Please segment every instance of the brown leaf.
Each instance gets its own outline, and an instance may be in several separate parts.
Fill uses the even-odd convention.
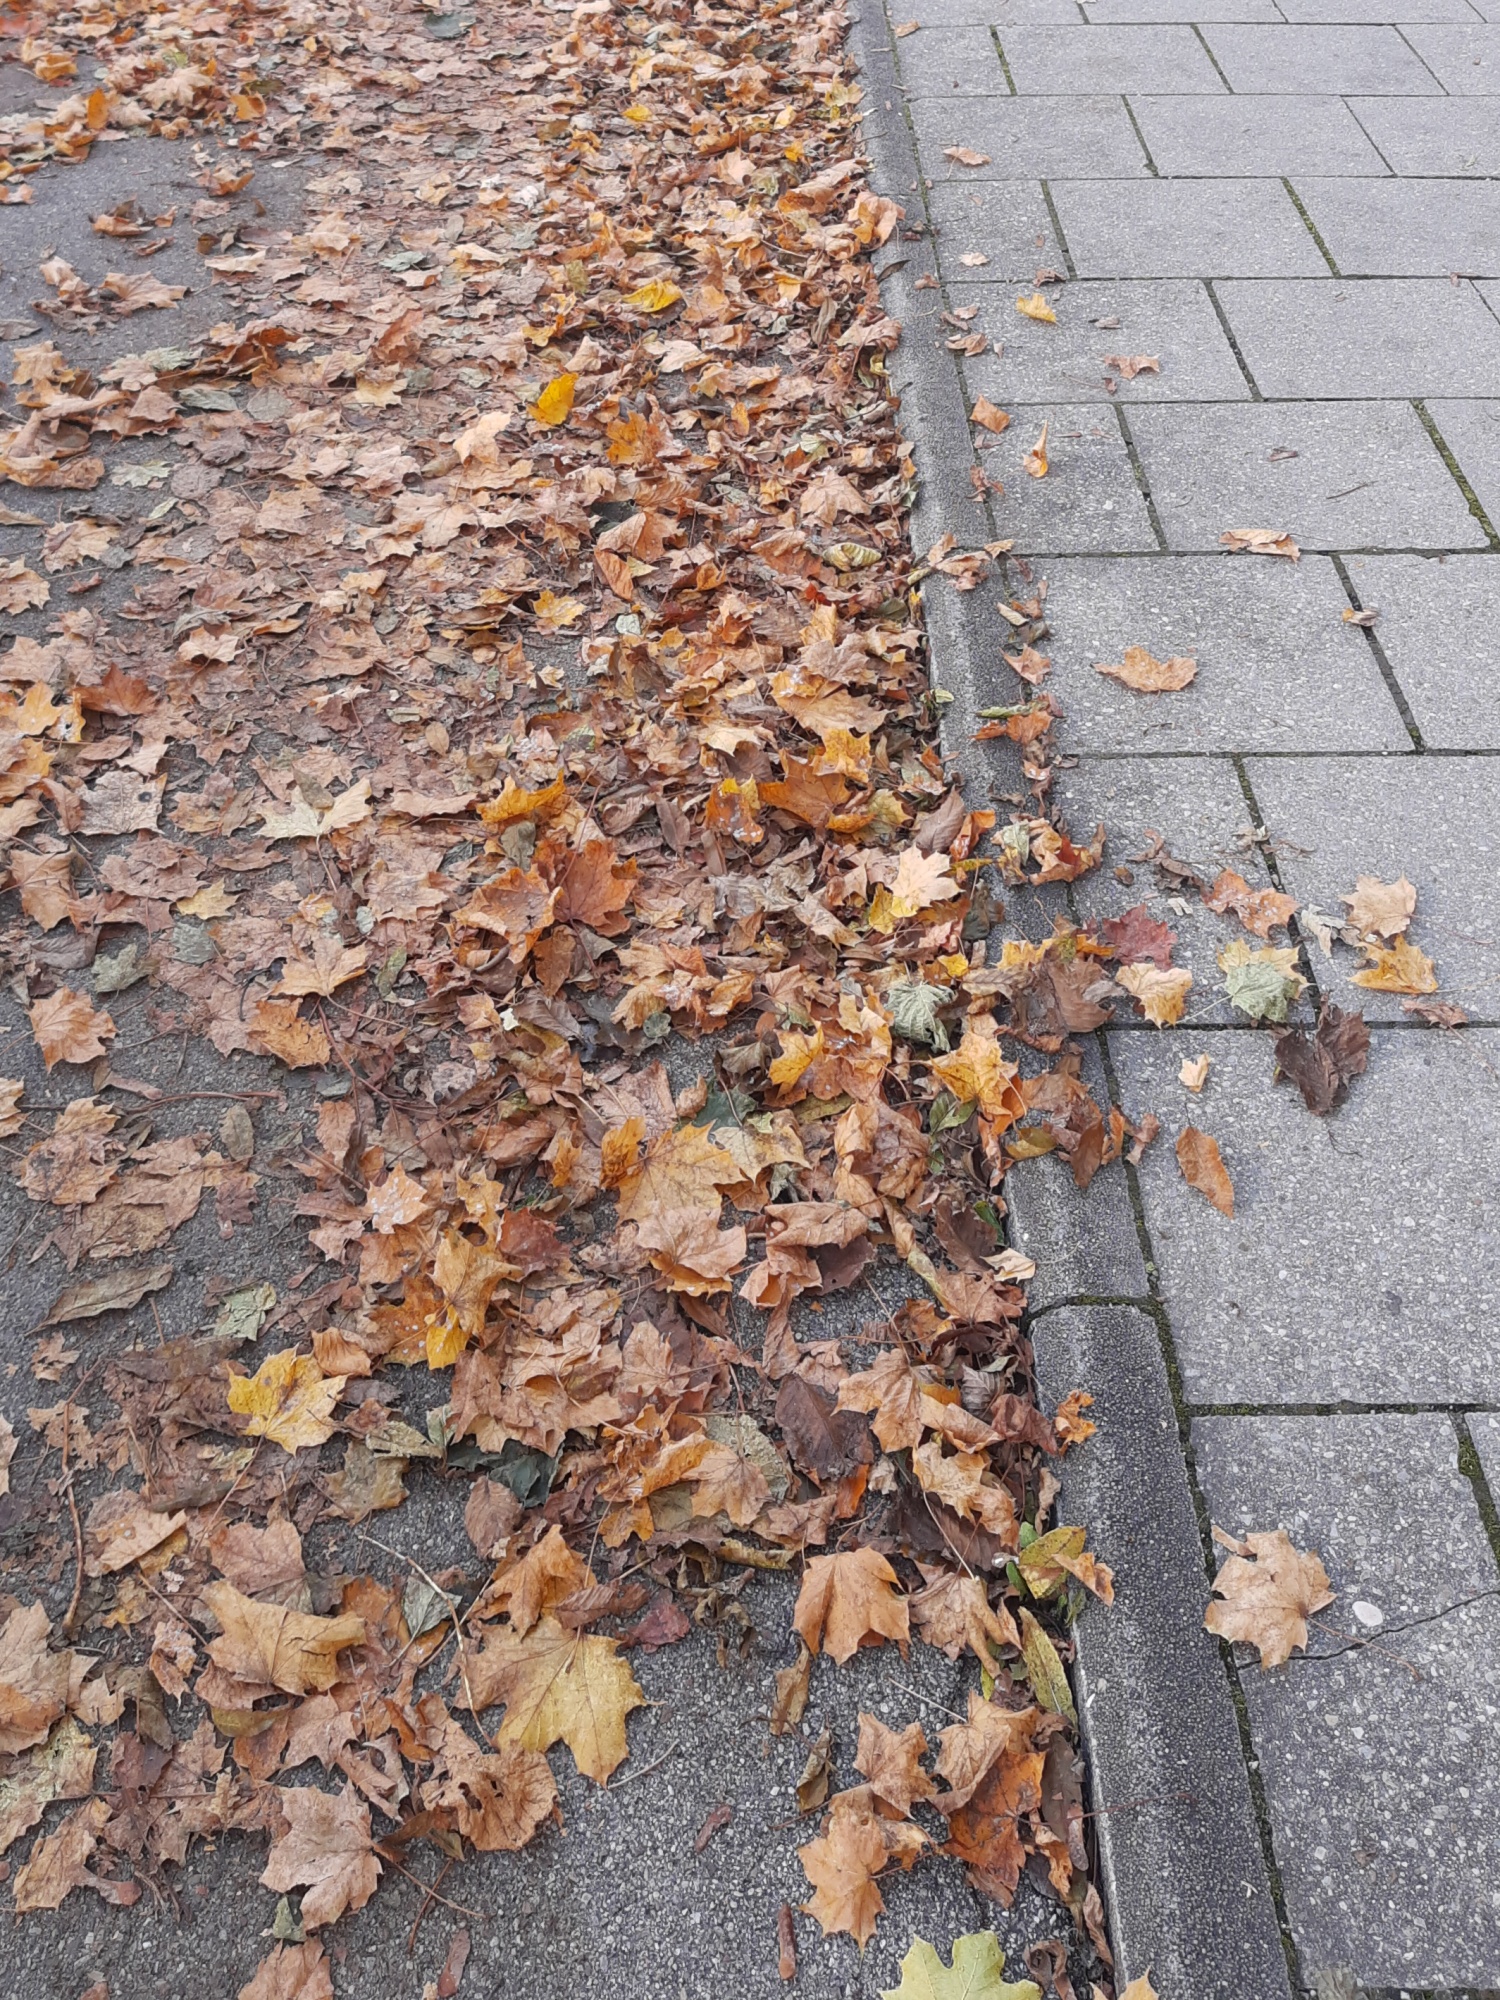
[[[799,1849],[799,1856],[815,1895],[802,1908],[818,1920],[825,1936],[847,1931],[863,1947],[873,1934],[884,1903],[876,1878],[892,1861],[908,1870],[928,1843],[928,1835],[908,1821],[890,1819],[878,1814],[869,1788],[861,1787],[835,1796],[821,1837]]]
[[[1186,687],[1197,677],[1197,662],[1192,656],[1174,656],[1164,661],[1157,659],[1145,648],[1137,644],[1125,647],[1123,661],[1117,664],[1095,664],[1095,672],[1114,678],[1135,691],[1146,693],[1178,691]]]
[[[981,395],[976,401],[971,411],[971,421],[994,434],[1003,433],[1009,426],[1012,420],[1009,414],[1000,409],[986,398]]]
[[[278,1894],[301,1888],[301,1924],[313,1930],[365,1905],[373,1894],[383,1869],[374,1851],[369,1809],[349,1784],[339,1794],[330,1794],[313,1787],[277,1788],[275,1795],[284,1824],[274,1840],[260,1883]]]
[[[524,1639],[507,1632],[491,1635],[469,1665],[468,1689],[476,1712],[500,1703],[507,1705],[498,1738],[543,1753],[560,1739],[567,1744],[581,1773],[603,1785],[627,1754],[626,1715],[646,1699],[625,1662],[618,1658],[616,1641],[593,1635],[570,1635],[552,1617],[545,1617]]]
[[[329,1961],[321,1944],[313,1939],[298,1945],[275,1944],[256,1969],[250,1981],[240,1989],[238,2000],[334,2000]]]
[[[1307,1618],[1333,1601],[1334,1594],[1319,1556],[1297,1551],[1284,1530],[1248,1534],[1241,1543],[1215,1529],[1215,1538],[1231,1551],[1214,1580],[1214,1598],[1206,1608],[1205,1628],[1227,1640],[1256,1645],[1263,1669],[1284,1664],[1294,1650],[1306,1649],[1308,1635]]]
[[[332,1687],[341,1676],[337,1656],[344,1648],[361,1645],[365,1639],[365,1621],[355,1616],[329,1618],[293,1611],[283,1605],[262,1603],[245,1596],[226,1580],[208,1585],[201,1597],[218,1622],[222,1633],[208,1644],[210,1656],[225,1672],[247,1682],[299,1694]]]
[[[867,1779],[871,1793],[903,1817],[909,1816],[913,1803],[932,1799],[938,1790],[930,1774],[921,1766],[920,1759],[927,1754],[928,1745],[920,1722],[912,1722],[898,1733],[868,1713],[860,1713],[855,1768]]]
[[[1233,529],[1224,532],[1220,538],[1221,544],[1234,551],[1288,558],[1295,563],[1300,559],[1300,549],[1286,532],[1263,529]]]
[[[990,163],[989,156],[966,147],[954,146],[943,149],[943,157],[953,160],[956,164],[970,168],[976,168]]]
[[[67,1705],[72,1657],[71,1651],[49,1651],[50,1623],[45,1608],[39,1603],[13,1608],[0,1631],[0,1753],[13,1753],[43,1742]]]
[[[925,1587],[909,1599],[911,1615],[923,1640],[955,1660],[966,1645],[987,1671],[993,1670],[998,1647],[1019,1648],[1020,1637],[1005,1605],[991,1607],[984,1581],[980,1576],[945,1572],[923,1565]]]
[[[909,1625],[907,1602],[895,1589],[896,1575],[886,1558],[868,1547],[810,1559],[794,1612],[794,1628],[814,1654],[826,1649],[841,1666],[862,1647],[892,1640],[906,1653]]]
[[[1386,884],[1376,877],[1361,875],[1357,879],[1354,893],[1340,896],[1339,900],[1349,905],[1349,923],[1359,933],[1387,939],[1394,938],[1407,930],[1416,907],[1417,890],[1403,875],[1393,884]]]
[[[858,1464],[871,1464],[876,1456],[867,1420],[852,1410],[837,1408],[833,1399],[798,1375],[787,1375],[778,1393],[775,1416],[794,1466],[820,1485],[840,1479]]]
[[[769,1723],[770,1733],[783,1736],[798,1727],[806,1710],[810,1689],[811,1655],[805,1644],[799,1642],[798,1657],[791,1666],[777,1671],[774,1676],[774,1692]]]
[[[52,994],[34,1003],[28,1012],[32,1031],[49,1073],[59,1061],[77,1064],[87,1063],[106,1053],[108,1043],[116,1035],[116,1026],[108,1012],[94,1009],[87,996],[62,986]]]
[[[1128,356],[1117,354],[1104,356],[1103,365],[1116,371],[1123,379],[1132,380],[1144,372],[1160,375],[1160,357],[1147,355]]]
[[[1275,1034],[1276,1081],[1289,1080],[1297,1085],[1309,1110],[1322,1117],[1330,1114],[1347,1096],[1350,1079],[1365,1072],[1371,1035],[1361,1013],[1347,1013],[1330,1002],[1323,1003],[1315,1031],[1310,1035],[1301,1028],[1283,1029]]]
[[[1222,1213],[1232,1218],[1234,1214],[1234,1190],[1216,1139],[1196,1128],[1188,1126],[1180,1135],[1176,1145],[1176,1156],[1184,1179]]]
[[[1204,906],[1221,914],[1235,914],[1246,928],[1259,937],[1268,939],[1272,928],[1286,928],[1298,907],[1296,900],[1270,888],[1255,889],[1236,871],[1225,869],[1203,896]]]
[[[1133,996],[1144,1016],[1158,1027],[1176,1024],[1182,1017],[1188,993],[1194,983],[1192,973],[1184,968],[1161,969],[1149,963],[1139,962],[1123,966],[1117,975],[1117,983]]]
[[[1399,937],[1392,946],[1371,943],[1366,946],[1366,963],[1351,976],[1351,983],[1372,990],[1420,995],[1436,991],[1438,982],[1433,961],[1405,937]]]

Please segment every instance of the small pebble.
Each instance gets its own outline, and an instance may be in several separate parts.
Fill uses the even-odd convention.
[[[1367,1630],[1378,1630],[1385,1622],[1385,1614],[1378,1606],[1362,1600],[1356,1600],[1352,1606],[1353,1615],[1357,1623]]]

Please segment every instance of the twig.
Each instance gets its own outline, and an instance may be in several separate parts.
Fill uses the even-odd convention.
[[[413,1955],[416,1939],[420,1926],[433,1902],[433,1895],[440,1887],[453,1863],[451,1855],[443,1863],[431,1889],[425,1895],[412,1924],[408,1937],[407,1954],[409,1958]]]
[[[492,1921],[487,1913],[456,1904],[439,1893],[435,1886],[429,1885],[389,1854],[385,1847],[376,1842],[373,1849],[383,1863],[423,1890],[425,1896],[458,1914],[485,1923]]]
[[[79,1609],[84,1578],[84,1551],[82,1530],[76,1498],[73,1473],[69,1464],[72,1410],[74,1401],[101,1364],[96,1363],[81,1379],[64,1403],[63,1413],[62,1466],[64,1488],[68,1502],[75,1545],[75,1578],[71,1597],[62,1627],[65,1636],[70,1637]]]
[[[622,1778],[610,1781],[602,1788],[607,1791],[617,1790],[634,1781],[648,1776],[663,1765],[680,1747],[680,1742],[675,1742],[650,1764],[644,1767],[630,1771]]]
[[[410,1566],[446,1605],[458,1648],[458,1663],[465,1691],[476,1727],[492,1751],[497,1746],[484,1728],[469,1676],[465,1637],[452,1598],[414,1558],[368,1534],[357,1527],[355,1531],[360,1538]]]

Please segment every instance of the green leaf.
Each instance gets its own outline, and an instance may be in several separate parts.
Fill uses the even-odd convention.
[[[1225,988],[1232,1005],[1250,1019],[1285,1023],[1289,1004],[1301,994],[1307,982],[1296,969],[1296,947],[1264,947],[1252,950],[1243,939],[1236,939],[1218,953],[1218,961],[1225,977]]]
[[[412,1577],[407,1583],[403,1598],[403,1614],[411,1639],[415,1640],[449,1618],[458,1602],[420,1577]]]
[[[1019,1611],[1023,1658],[1027,1677],[1040,1706],[1063,1716],[1076,1725],[1077,1716],[1063,1664],[1049,1636],[1030,1612],[1022,1606]]]
[[[234,1291],[224,1299],[210,1331],[211,1337],[242,1342],[256,1339],[265,1320],[277,1302],[276,1290],[268,1282]]]
[[[305,1933],[299,1916],[294,1910],[289,1896],[281,1895],[273,1921],[271,1935],[277,1940],[288,1945],[301,1945],[305,1940]]]
[[[901,1964],[902,1980],[898,1989],[884,1989],[880,2000],[1042,2000],[1041,1989],[1032,1981],[1010,1982],[1003,1979],[1004,1956],[997,1937],[991,1930],[959,1937],[954,1943],[951,1966],[945,1966],[933,1946],[917,1936]]]
[[[950,1092],[941,1091],[934,1099],[929,1109],[928,1126],[930,1135],[936,1136],[945,1131],[962,1126],[974,1115],[976,1107],[974,1102],[959,1099]]]
[[[949,1049],[950,1043],[946,1030],[939,1018],[939,1009],[954,998],[952,989],[916,980],[896,982],[888,988],[884,997],[893,1029],[907,1040],[933,1047],[942,1052]]]

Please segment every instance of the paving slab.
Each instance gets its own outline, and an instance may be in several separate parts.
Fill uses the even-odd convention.
[[[1274,0],[1079,0],[1084,13],[1090,22],[1100,24],[1179,22],[1202,23],[1218,20],[1277,22],[1284,18]]]
[[[1426,408],[1494,526],[1500,522],[1500,400],[1443,398],[1429,400]],[[1500,306],[1500,289],[1491,284],[1484,293],[1493,305]]]
[[[1406,38],[1449,95],[1457,96],[1492,96],[1500,93],[1500,25],[1414,24],[1404,31]]]
[[[1110,1055],[1129,1108],[1155,1110],[1164,1130],[1137,1170],[1144,1212],[1188,1402],[1201,1406],[1483,1402],[1492,1397],[1500,1358],[1500,1236],[1491,1192],[1500,1173],[1500,1032],[1375,1028],[1367,1071],[1333,1119],[1314,1118],[1290,1084],[1273,1082],[1274,1048],[1270,1032],[1113,1031]],[[1216,1138],[1235,1189],[1235,1216],[1223,1216],[1185,1182],[1174,1157],[1175,1140],[1189,1124]],[[1191,1097],[1176,1079],[1182,1056],[1201,1052],[1213,1058],[1204,1092]]]
[[[1484,1479],[1489,1490],[1492,1503],[1496,1493],[1500,1491],[1500,1414],[1493,1412],[1474,1412],[1467,1417],[1467,1425],[1478,1455]]]
[[[992,503],[999,534],[1016,539],[1017,547],[1035,555],[1156,550],[1158,546],[1114,411],[1095,404],[1013,405],[1011,426],[995,440],[976,430],[980,463],[1005,489]],[[1044,422],[1048,428],[1049,474],[1040,480],[1024,471],[1021,459],[1038,440]]]
[[[1364,96],[1349,98],[1349,108],[1389,169],[1398,176],[1490,177],[1500,172],[1500,126],[1486,100],[1479,98],[1439,98],[1410,101]]]
[[[1487,538],[1414,410],[1406,403],[1354,402],[1199,406],[1140,406],[1128,418],[1153,500],[1171,547],[1183,550],[1215,548],[1226,529],[1260,527],[1288,531],[1303,549],[1414,548],[1455,549],[1487,545]]]
[[[1339,896],[1352,890],[1361,872],[1393,883],[1403,872],[1419,893],[1409,937],[1435,961],[1441,998],[1458,1003],[1476,1020],[1500,1021],[1500,883],[1493,847],[1500,769],[1491,759],[1414,755],[1373,765],[1354,757],[1307,760],[1248,759],[1245,769],[1267,826],[1278,845],[1278,861],[1288,892],[1324,911],[1343,914]],[[1315,975],[1341,1006],[1362,1006],[1368,1019],[1402,1020],[1402,996],[1368,991],[1348,981],[1359,961],[1340,945],[1333,965],[1315,953]]]
[[[895,47],[903,87],[912,100],[961,94],[1007,93],[1007,83],[990,27],[954,25],[901,37]]]
[[[989,350],[964,362],[969,385],[1001,404],[1061,399],[1120,403],[1249,399],[1251,391],[1202,282],[1189,280],[1086,280],[1047,291],[1057,323],[1038,322],[1017,311],[1016,299],[981,285],[949,281],[948,292],[953,305],[977,304],[982,309],[970,325],[991,335]],[[1104,366],[1108,357],[1154,356],[1160,363],[1159,372],[1144,371],[1130,380]],[[1500,321],[1491,323],[1500,343]]]
[[[1255,564],[1227,552],[1219,555],[1167,556],[1117,564],[1061,561],[1048,566],[1051,674],[1045,684],[1068,718],[1062,735],[1068,751],[1152,753],[1321,750],[1408,750],[1411,739],[1365,636],[1342,620],[1350,601],[1330,560],[1308,555],[1299,563]],[[1119,662],[1129,644],[1145,645],[1160,659],[1188,653],[1198,660],[1197,678],[1181,692],[1147,697],[1094,670],[1097,663]]]
[[[1294,188],[1342,274],[1350,276],[1445,276],[1456,272],[1478,277],[1500,275],[1500,184],[1481,180],[1328,179],[1298,176]]]
[[[909,111],[927,176],[932,180],[1009,179],[1037,180],[1055,176],[1145,178],[1149,169],[1120,97],[964,97],[954,92],[949,102],[915,101]],[[960,146],[989,156],[985,166],[966,169],[943,158],[944,148]]]
[[[1365,556],[1349,558],[1348,569],[1363,606],[1378,609],[1377,639],[1429,749],[1500,751],[1500,565],[1493,554],[1425,558],[1412,556]]]
[[[1500,1879],[1494,1867],[1494,1828],[1500,1808],[1500,1597],[1464,1602],[1500,1581],[1469,1482],[1458,1469],[1457,1439],[1446,1416],[1418,1415],[1200,1418],[1192,1428],[1200,1476],[1215,1519],[1232,1532],[1280,1526],[1322,1556],[1338,1598],[1317,1620],[1312,1653],[1268,1673],[1248,1664],[1240,1675],[1268,1803],[1285,1900],[1304,1968],[1351,1971],[1362,1988],[1493,1988],[1500,1979]],[[1385,1613],[1377,1644],[1360,1646],[1357,1603]]]
[[[1342,94],[1442,95],[1442,86],[1392,26],[1365,26],[1212,24],[1204,32],[1207,44],[1234,93],[1297,95],[1314,79],[1320,88]]]
[[[1211,883],[1224,868],[1234,868],[1257,888],[1271,885],[1264,861],[1249,839],[1253,815],[1228,757],[1088,757],[1057,773],[1053,793],[1068,829],[1091,837],[1101,822],[1106,830],[1105,864],[1073,885],[1070,901],[1081,920],[1117,917],[1141,903],[1155,920],[1166,923],[1175,936],[1174,961],[1195,975],[1184,1019],[1184,1032],[1231,1025],[1238,1020],[1223,994],[1216,953],[1240,931],[1237,922],[1207,910],[1197,896],[1179,896],[1162,886],[1150,864],[1137,860],[1158,833],[1172,853]],[[1127,1089],[1123,1106],[1132,1119],[1159,1108],[1151,1097]],[[1138,1020],[1131,1005],[1120,1005],[1116,1017],[1127,1024]],[[1116,872],[1123,867],[1131,880],[1123,883]]]
[[[929,212],[938,231],[939,258],[946,275],[977,284],[1034,284],[1038,270],[1064,270],[1065,260],[1040,183],[1023,181],[983,182],[942,181],[932,187],[927,198]],[[979,269],[963,266],[964,254],[983,254],[990,261]]]
[[[1091,1541],[1115,1572],[1114,1605],[1087,1607],[1078,1624],[1075,1687],[1093,1787],[1094,1825],[1112,1923],[1119,1984],[1150,1971],[1155,1991],[1209,2000],[1288,2000],[1289,1981],[1227,1682],[1201,1617],[1207,1591],[1202,1549],[1157,1328],[1148,1316],[1128,1308],[1058,1308],[1035,1321],[1032,1335],[1042,1396],[1053,1406],[1074,1386],[1088,1385],[1098,1431],[1062,1461],[1062,1518],[1089,1522]]]
[[[925,27],[940,29],[963,25],[1004,25],[1033,23],[1075,23],[1079,17],[1075,0],[908,0],[903,0],[896,17],[902,22],[915,19]],[[862,6],[873,7],[876,0],[859,0]],[[884,13],[877,9],[879,19],[884,22]]]
[[[1346,105],[1336,96],[1238,97],[1215,106],[1211,117],[1192,99],[1161,95],[1138,95],[1130,100],[1143,140],[1159,175],[1280,176],[1303,174],[1375,174],[1385,164]]]
[[[1438,278],[1348,280],[1329,276],[1310,280],[1225,281],[1215,289],[1252,376],[1263,394],[1271,398],[1414,397],[1444,394],[1481,394],[1500,385],[1500,322],[1471,283]]]
[[[1478,0],[1471,6],[1468,0],[1281,0],[1281,11],[1286,20],[1293,23],[1361,23],[1401,25],[1414,22],[1471,22],[1475,11],[1486,19],[1485,0]]]
[[[1000,40],[1014,89],[1022,95],[1169,89],[1197,95],[1223,95],[1225,86],[1191,26],[1179,24],[1116,27],[1080,24],[1066,27],[1031,26],[1007,30]]]
[[[1049,187],[1078,277],[1315,277],[1327,274],[1327,264],[1281,181],[1270,179],[1157,179],[1141,183],[1056,180]]]

